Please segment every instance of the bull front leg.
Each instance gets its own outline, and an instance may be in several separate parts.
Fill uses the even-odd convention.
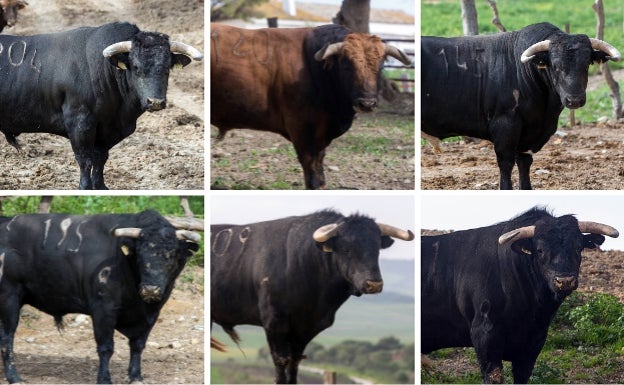
[[[502,352],[503,340],[498,326],[493,323],[490,315],[491,305],[487,299],[481,303],[479,311],[474,317],[472,321],[470,333],[472,342],[476,353],[484,383],[491,384],[498,384],[503,382]]]
[[[145,347],[146,339],[145,335],[140,337],[134,337],[129,339],[130,353],[130,358],[128,370],[128,377],[130,383],[141,383],[143,379],[141,371],[141,356]]]
[[[518,153],[516,156],[516,162],[518,167],[519,173],[519,188],[523,190],[531,190],[532,188],[530,180],[530,168],[533,161],[532,154],[528,153]]]
[[[108,190],[108,189],[104,182],[104,166],[108,159],[108,150],[94,150],[93,164],[91,176],[92,183],[93,185],[93,189],[104,190]]]
[[[112,384],[109,367],[110,360],[114,351],[114,330],[115,320],[113,316],[104,309],[104,306],[95,309],[92,315],[94,334],[96,342],[99,361],[99,365],[97,377],[97,383],[102,384]]]
[[[9,383],[18,383],[22,382],[15,365],[15,360],[13,347],[14,343],[14,336],[19,320],[19,307],[15,307],[12,309],[8,309],[3,306],[2,326],[0,329],[0,347],[4,366],[4,370],[6,378]]]
[[[322,164],[322,160],[324,155],[324,150],[320,151],[320,152],[314,149],[307,148],[305,149],[301,149],[295,146],[298,158],[303,170],[304,176],[305,187],[310,190],[321,189],[325,188],[325,178]]]

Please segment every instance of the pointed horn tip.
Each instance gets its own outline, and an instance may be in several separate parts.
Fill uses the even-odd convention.
[[[404,240],[409,241],[410,241],[414,240],[415,236],[413,232],[411,230],[407,230],[408,235],[406,239]]]

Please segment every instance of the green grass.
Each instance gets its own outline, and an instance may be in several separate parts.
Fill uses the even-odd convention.
[[[526,0],[513,1],[509,0],[498,0],[497,5],[501,21],[507,30],[515,30],[534,23],[547,21],[563,29],[566,23],[570,24],[571,33],[585,34],[591,37],[596,37],[596,15],[592,8],[593,1],[563,0],[556,1]],[[421,1],[421,35],[448,36],[462,36],[462,28],[460,2],[453,0],[442,0],[435,3]],[[595,122],[599,117],[606,116],[611,117],[611,100],[608,89],[606,85],[598,90],[588,92],[586,105],[582,108],[575,110],[575,117],[577,121],[586,122]],[[624,36],[622,32],[623,18],[623,10],[621,1],[604,1],[605,19],[604,39],[624,53]],[[498,32],[495,26],[490,22],[493,15],[486,1],[476,1],[477,6],[479,29],[479,34],[489,34]],[[564,110],[560,116],[559,126],[569,125],[569,110]],[[624,68],[624,62],[608,62],[612,70]],[[593,64],[590,68],[590,74],[598,73],[599,66]]]
[[[530,383],[608,383],[621,382],[621,374],[624,368],[624,305],[611,295],[596,293],[590,294],[574,293],[565,300],[552,322],[545,345],[536,363]],[[471,363],[471,369],[465,372],[445,373],[438,370],[422,370],[421,383],[477,383],[482,381],[473,348],[465,349],[445,349],[434,352],[430,356],[433,360],[448,359],[460,359]],[[505,382],[511,382],[512,378],[509,362],[504,362]]]

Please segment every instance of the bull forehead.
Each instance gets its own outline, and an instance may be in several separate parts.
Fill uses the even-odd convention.
[[[551,45],[549,49],[551,57],[552,59],[558,58],[568,60],[578,61],[581,58],[577,56],[582,53],[590,54],[592,50],[591,44],[589,38],[585,35],[562,35],[551,40]]]
[[[353,63],[357,78],[361,81],[365,80],[376,81],[379,68],[385,57],[385,45],[378,36],[354,33],[346,36],[344,40],[343,54]]]

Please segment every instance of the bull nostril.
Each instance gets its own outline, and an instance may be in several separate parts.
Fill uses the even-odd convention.
[[[577,278],[572,276],[568,276],[570,277],[555,277],[553,282],[556,289],[558,290],[565,291],[569,291],[574,290],[577,286]]]
[[[366,281],[366,293],[378,293],[382,291],[383,287],[383,281]]]
[[[147,104],[151,110],[159,110],[164,108],[166,103],[166,99],[154,98],[149,98],[148,96],[147,100]]]

